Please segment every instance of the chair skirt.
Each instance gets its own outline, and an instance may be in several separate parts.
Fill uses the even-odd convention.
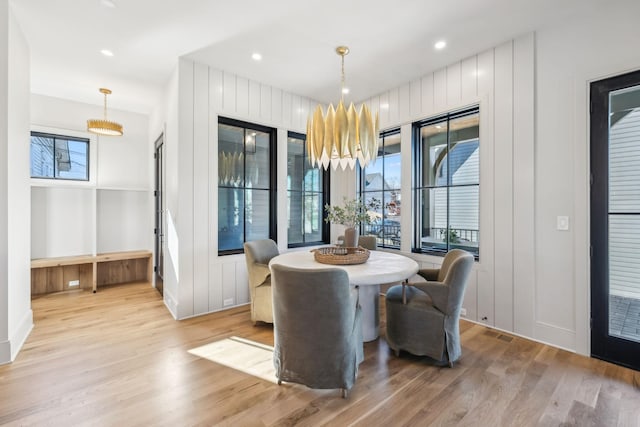
[[[444,330],[445,315],[434,307],[431,302],[431,298],[425,293],[410,286],[406,286],[406,306],[402,301],[402,285],[395,285],[388,290],[386,296],[386,329],[387,341],[390,348],[396,351],[403,350],[418,356],[428,356],[438,361],[447,361],[445,328]]]

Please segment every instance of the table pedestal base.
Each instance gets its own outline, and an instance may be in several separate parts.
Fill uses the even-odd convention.
[[[359,301],[362,308],[362,327],[363,341],[366,342],[372,341],[378,338],[379,334],[379,299],[380,285],[364,285],[359,287]]]

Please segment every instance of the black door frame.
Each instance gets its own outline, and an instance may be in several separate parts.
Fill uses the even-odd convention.
[[[164,196],[163,192],[164,176],[164,134],[160,134],[154,145],[154,219],[155,223],[154,228],[154,247],[155,251],[154,262],[154,272],[156,288],[162,296],[163,294],[163,275],[164,253],[163,247],[164,243],[164,223],[163,202]]]
[[[640,362],[638,358],[640,343],[609,335],[609,209],[609,181],[609,132],[610,128],[609,103],[609,92],[640,85],[640,71],[633,72],[593,82],[590,86],[590,166],[591,178],[590,201],[591,273],[591,356],[640,371]]]

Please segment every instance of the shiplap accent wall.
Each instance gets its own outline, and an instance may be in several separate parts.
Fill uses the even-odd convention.
[[[534,335],[535,274],[534,255],[534,113],[534,34],[528,34],[363,101],[380,114],[381,129],[401,126],[403,161],[410,158],[411,122],[462,107],[479,103],[481,110],[480,260],[477,264],[465,297],[467,317],[501,329],[544,340]],[[281,251],[286,249],[286,184],[286,130],[303,132],[311,100],[182,58],[179,65],[180,139],[179,149],[180,209],[178,224],[180,240],[180,278],[177,317],[182,318],[222,309],[224,300],[232,299],[234,305],[248,302],[247,276],[244,255],[217,257],[217,119],[220,115],[278,128],[278,168],[279,243]],[[402,250],[426,267],[440,264],[441,258],[410,255],[411,234],[403,233]],[[335,200],[353,191],[348,185],[335,188],[331,196]],[[411,185],[402,185],[403,200],[411,200]],[[403,181],[411,182],[410,174],[404,173]],[[565,342],[555,342],[561,346],[567,346]]]
[[[480,255],[466,293],[464,304],[468,318],[503,330],[554,343],[549,337],[536,335],[534,311],[535,298],[534,215],[534,34],[529,34],[453,64],[398,87],[365,100],[371,109],[380,113],[381,129],[401,127],[403,162],[411,162],[411,123],[415,121],[474,104],[480,104]],[[426,267],[440,264],[440,258],[406,253]],[[412,200],[410,175],[403,176],[402,200]],[[402,251],[409,252],[411,245],[411,233],[402,233]],[[570,339],[554,342],[560,346],[569,347]]]
[[[531,33],[365,100],[371,109],[380,113],[381,129],[401,127],[403,163],[411,164],[411,122],[474,104],[480,104],[480,256],[467,290],[464,303],[468,318],[504,330],[566,348],[575,348],[575,325],[559,324],[540,309],[540,299],[554,283],[536,283],[535,234],[535,102],[535,35]],[[278,241],[281,251],[286,249],[286,131],[303,132],[309,107],[316,104],[305,98],[182,58],[178,66],[179,96],[178,192],[175,200],[167,203],[178,205],[177,226],[179,241],[180,282],[175,291],[177,303],[176,317],[182,318],[223,309],[225,300],[233,300],[233,306],[248,302],[247,272],[243,255],[217,257],[217,119],[219,115],[278,128]],[[348,184],[351,173],[338,173],[340,179],[332,179],[332,200],[354,195],[354,186]],[[417,259],[423,267],[439,265],[441,258],[411,254],[411,233],[402,233],[401,252]],[[411,175],[408,167],[403,174],[402,199],[411,200]],[[402,229],[411,229],[410,219],[403,219]]]
[[[278,243],[281,251],[286,250],[287,217],[286,212],[286,157],[287,131],[305,132],[306,121],[310,107],[315,101],[217,69],[182,58],[178,65],[179,95],[179,130],[178,159],[179,191],[174,195],[168,194],[180,202],[167,201],[169,206],[176,206],[177,227],[179,239],[179,283],[176,290],[168,290],[177,294],[177,306],[174,313],[179,319],[227,308],[224,301],[233,301],[229,306],[249,303],[248,279],[244,255],[218,256],[217,214],[218,140],[218,115],[276,128],[278,141],[277,153],[278,161]]]

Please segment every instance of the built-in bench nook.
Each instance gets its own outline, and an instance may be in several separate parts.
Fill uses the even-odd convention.
[[[93,255],[85,255],[31,259],[31,296],[76,289],[91,289],[95,293],[100,286],[140,281],[152,281],[152,252],[145,250],[138,250],[134,251],[127,251],[104,253]]]

